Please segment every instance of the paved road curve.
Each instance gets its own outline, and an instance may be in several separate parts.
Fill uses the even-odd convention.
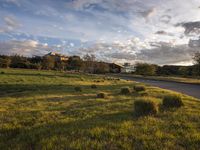
[[[147,79],[145,79],[130,77],[120,76],[120,78],[124,79],[131,80],[144,83],[147,84],[158,87],[171,90],[179,92],[185,94],[192,96],[196,98],[200,99],[200,85],[190,84],[183,83],[179,83],[171,81],[159,81]]]

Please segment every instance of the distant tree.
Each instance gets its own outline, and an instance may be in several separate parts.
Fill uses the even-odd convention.
[[[16,55],[15,55],[11,57],[11,65],[9,65],[13,68],[29,68],[30,63],[27,58],[22,56]]]
[[[101,62],[95,62],[94,67],[95,68],[93,73],[98,73],[96,74],[101,73],[99,74],[104,73],[108,73],[110,68],[109,69],[109,65],[107,63]]]
[[[49,70],[54,69],[55,65],[55,58],[50,56],[47,56],[43,58],[42,64],[42,68],[45,69]]]
[[[193,75],[198,76],[200,76],[200,52],[196,52],[198,53],[195,53],[195,55],[193,59],[194,61],[193,71]]]
[[[87,54],[83,56],[83,60],[86,61],[90,61],[94,62],[96,59],[95,55],[94,54],[88,55],[90,54]]]
[[[82,59],[78,56],[73,56],[69,58],[68,63],[69,66],[67,67],[71,70],[76,70],[80,71],[81,67],[82,69],[83,63]]]
[[[96,59],[95,55],[91,54],[92,55],[87,54],[83,56],[84,63],[84,67],[83,67],[85,72],[94,73],[95,73],[95,69]]]
[[[151,64],[143,63],[140,63],[136,64],[136,72],[135,70],[136,74],[145,75],[147,75],[152,76],[150,75],[155,75],[156,71],[156,66]]]
[[[59,71],[65,70],[66,66],[66,63],[63,61],[56,61],[55,64],[55,69],[57,70],[61,70]]]
[[[9,67],[11,63],[11,59],[9,57],[3,56],[5,57],[0,57],[0,67],[3,68],[8,68]]]
[[[200,65],[200,52],[198,52],[196,53],[195,54],[193,59],[195,63],[195,65]]]

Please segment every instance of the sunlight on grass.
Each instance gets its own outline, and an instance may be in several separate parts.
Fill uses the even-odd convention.
[[[134,101],[139,98],[143,98],[146,96],[139,93],[132,92],[127,95],[120,95],[121,87],[130,87],[132,90],[136,83],[129,81],[108,78],[103,76],[97,76],[78,74],[69,74],[61,72],[51,71],[40,71],[13,69],[0,69],[5,74],[0,74],[0,149],[188,149],[198,149],[200,146],[200,101],[191,97],[185,95],[181,95],[185,106],[178,109],[174,108],[167,110],[161,108],[158,113],[153,116],[135,117],[134,113]],[[146,88],[147,97],[153,98],[158,104],[162,104],[163,97],[170,94],[177,94],[174,92],[149,86],[145,86]],[[102,92],[108,95],[104,98],[97,98],[97,94]],[[81,87],[82,91],[77,93],[74,89],[77,86]],[[95,84],[98,88],[90,88]]]

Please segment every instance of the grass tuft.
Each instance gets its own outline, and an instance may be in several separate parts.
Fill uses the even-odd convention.
[[[178,108],[184,105],[182,99],[180,95],[166,95],[163,99],[163,106],[166,108],[170,108],[173,107],[171,108],[175,107]]]
[[[121,87],[121,92],[120,93],[124,95],[127,95],[131,93],[131,91],[129,87],[123,87],[122,89]]]
[[[158,106],[154,99],[152,98],[139,98],[141,99],[137,99],[134,103],[134,108],[136,116],[140,116],[153,115],[158,113]]]
[[[97,94],[97,98],[106,98],[107,96],[107,94],[103,92],[101,92]]]
[[[136,85],[133,87],[134,91],[139,92],[147,90],[146,89],[146,87],[142,85]]]
[[[98,86],[94,84],[92,85],[91,86],[92,89],[96,89],[97,87]]]
[[[73,89],[77,92],[82,92],[82,88],[80,87],[76,87]]]

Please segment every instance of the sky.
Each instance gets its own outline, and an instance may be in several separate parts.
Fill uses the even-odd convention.
[[[0,54],[9,55],[19,54],[30,57],[37,55],[41,56],[49,52],[56,52],[68,55],[76,55],[83,56],[86,54],[94,54],[98,60],[109,62],[121,63],[128,62],[132,63],[141,62],[153,63],[160,65],[190,65],[193,63],[192,59],[195,53],[200,51],[200,0],[112,0],[0,0]]]

